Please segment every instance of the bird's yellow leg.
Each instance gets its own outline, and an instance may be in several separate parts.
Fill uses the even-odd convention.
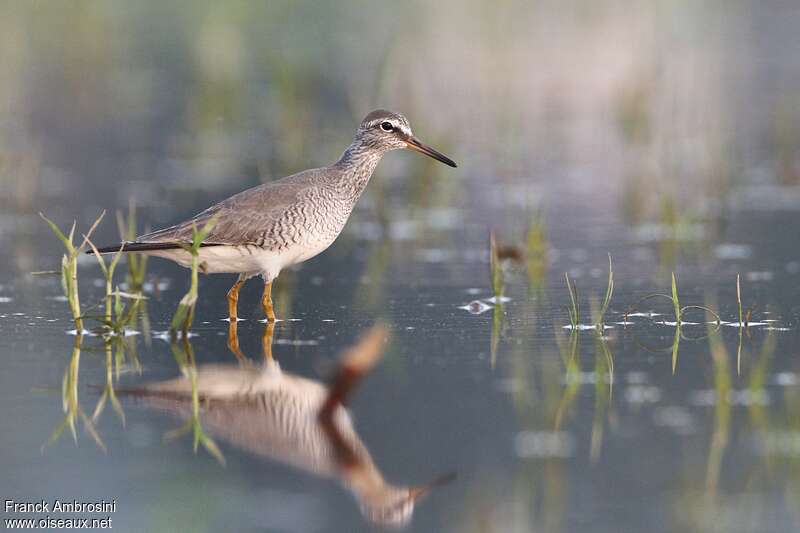
[[[262,306],[266,317],[268,322],[275,322],[275,315],[271,296],[272,282],[265,279],[264,289],[262,299]]]
[[[241,273],[240,276],[228,292],[227,295],[229,316],[230,322],[234,322],[238,319],[237,314],[239,290],[245,282],[247,278]]]

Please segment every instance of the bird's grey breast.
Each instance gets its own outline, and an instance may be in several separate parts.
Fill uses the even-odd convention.
[[[269,250],[282,251],[291,248],[300,248],[314,252],[320,251],[332,243],[340,233],[346,223],[353,208],[355,201],[333,184],[321,182],[310,185],[298,190],[295,200],[285,207],[263,234],[261,245]]]

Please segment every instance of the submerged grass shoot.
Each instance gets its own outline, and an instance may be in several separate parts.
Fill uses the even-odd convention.
[[[113,256],[109,265],[107,267],[105,260],[91,240],[87,238],[86,239],[94,254],[103,273],[105,280],[105,312],[104,319],[107,324],[111,324],[112,320],[113,306],[113,278],[116,267],[122,255],[122,248]]]
[[[541,210],[537,210],[534,214],[528,229],[526,241],[527,255],[527,270],[529,283],[532,288],[540,288],[544,286],[547,266],[548,250],[548,245],[544,217]]]
[[[135,318],[140,303],[143,298],[141,293],[133,294],[120,291],[118,286],[114,288],[113,279],[116,267],[123,253],[121,249],[114,255],[111,261],[107,266],[104,258],[90,239],[86,236],[86,241],[92,249],[105,278],[104,315],[100,320],[106,333],[119,335],[123,334],[125,329]],[[132,300],[129,304],[123,306],[122,299]]]
[[[684,324],[683,319],[686,311],[692,309],[701,310],[713,316],[716,324],[718,327],[722,322],[719,314],[709,307],[704,305],[691,305],[681,306],[679,298],[677,280],[674,272],[671,273],[671,294],[656,293],[647,295],[628,308],[625,315],[625,320],[643,303],[652,299],[660,298],[669,300],[672,304],[675,326],[679,328]]]
[[[500,304],[504,293],[504,280],[499,252],[495,234],[492,230],[489,237],[490,259],[490,271],[492,287],[496,301]]]
[[[591,298],[590,304],[590,310],[592,318],[592,326],[585,326],[585,330],[593,327],[601,331],[605,328],[605,315],[607,314],[614,291],[614,275],[611,256],[609,253],[609,269],[606,290],[602,302],[598,306],[596,298]],[[583,328],[580,323],[580,312],[579,295],[576,283],[570,277],[566,271],[564,275],[570,300],[570,304],[567,309],[570,322],[570,328],[574,330],[576,329]]]
[[[673,306],[675,321],[677,325],[680,325],[682,321],[681,318],[681,309],[679,300],[678,295],[677,283],[675,274],[673,271],[671,274],[671,295]]]
[[[46,222],[50,229],[62,243],[66,249],[66,253],[62,256],[61,271],[62,287],[71,311],[77,332],[83,332],[83,318],[80,303],[78,286],[77,259],[86,247],[90,237],[105,215],[104,210],[94,222],[84,236],[84,241],[76,247],[73,241],[77,224],[74,220],[67,235],[53,222],[40,212],[40,217]]]
[[[612,259],[610,253],[608,255],[609,263],[609,267],[607,283],[607,288],[603,302],[595,316],[594,326],[601,330],[605,327],[605,316],[608,310],[613,293],[614,287],[614,275],[612,265]]]
[[[749,328],[753,311],[756,306],[752,306],[747,308],[743,307],[742,296],[741,283],[739,274],[737,274],[737,279],[736,283],[737,295],[738,317],[738,325],[749,332]]]
[[[571,281],[568,273],[565,273],[565,278],[570,298],[570,306],[568,309],[571,327],[574,331],[579,323],[579,316],[580,318],[579,308],[578,291],[574,281]]]
[[[126,258],[128,269],[128,276],[129,292],[142,292],[145,279],[148,256],[138,252],[128,252]],[[137,236],[136,205],[132,197],[129,201],[127,217],[126,218],[120,210],[116,212],[117,223],[121,241],[131,241],[135,240]]]
[[[181,330],[185,336],[193,323],[196,302],[198,297],[198,272],[201,266],[199,260],[199,251],[203,241],[209,234],[216,222],[216,216],[210,220],[200,229],[193,225],[193,237],[191,245],[183,247],[191,254],[192,260],[191,264],[190,285],[189,290],[181,300],[172,319],[170,328],[173,333]]]
[[[501,261],[502,261],[500,249],[497,243],[495,232],[491,231],[489,237],[490,271],[492,288],[494,295],[494,302],[492,322],[492,333],[490,341],[490,364],[493,369],[495,366],[500,337],[504,327],[504,300],[505,284]]]
[[[736,288],[738,311],[739,323],[740,327],[744,325],[744,321],[742,304],[741,291],[740,276],[741,275],[737,274],[736,283]]]

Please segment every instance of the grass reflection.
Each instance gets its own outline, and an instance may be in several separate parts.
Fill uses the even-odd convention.
[[[501,250],[496,238],[495,232],[491,230],[489,236],[490,281],[493,293],[492,325],[490,341],[490,362],[491,368],[495,369],[497,358],[497,353],[501,335],[506,331],[507,327],[505,320],[505,278],[502,263]]]
[[[61,403],[64,416],[61,422],[50,435],[47,443],[43,448],[48,447],[57,442],[65,430],[69,429],[74,441],[77,443],[77,432],[76,428],[78,421],[82,421],[87,432],[93,439],[101,450],[106,451],[106,447],[96,429],[92,420],[82,408],[79,399],[79,374],[83,335],[79,333],[75,336],[70,360],[63,377]]]
[[[564,367],[563,373],[564,385],[561,396],[561,400],[554,416],[553,422],[554,430],[558,431],[561,429],[563,420],[565,413],[569,412],[577,399],[580,391],[581,381],[580,377],[582,372],[581,369],[579,353],[580,339],[580,335],[577,330],[572,330],[566,342],[563,341],[563,334],[557,331],[557,341],[559,338],[559,350]]]
[[[196,454],[200,443],[220,464],[225,465],[225,459],[219,448],[214,441],[203,429],[200,413],[200,397],[197,379],[197,368],[193,348],[187,336],[185,334],[180,341],[174,341],[169,345],[181,372],[189,383],[190,393],[190,415],[186,423],[182,426],[165,434],[165,438],[171,440],[188,433],[192,435],[193,450]]]
[[[720,337],[716,335],[709,335],[709,346],[713,371],[713,381],[715,397],[714,420],[706,471],[706,494],[708,499],[707,505],[714,506],[718,490],[722,458],[729,441],[731,416],[730,393],[732,389],[732,379],[729,360],[729,355]]]
[[[594,368],[591,378],[582,371],[580,360],[580,333],[576,330],[572,330],[567,341],[561,341],[561,348],[562,360],[565,364],[563,378],[564,384],[559,405],[554,414],[553,423],[554,431],[561,431],[566,422],[566,418],[573,412],[582,387],[588,379],[594,385],[594,403],[591,428],[590,451],[590,459],[594,463],[599,460],[607,414],[613,400],[614,366],[613,356],[608,346],[606,338],[599,332],[593,332],[595,349],[594,358]]]
[[[711,415],[712,423],[705,460],[704,476],[698,480],[697,471],[692,471],[676,504],[677,522],[692,531],[758,530],[767,513],[774,513],[779,509],[772,497],[776,490],[783,493],[787,512],[797,513],[798,462],[800,457],[782,446],[799,435],[797,417],[792,415],[796,405],[798,385],[774,389],[769,386],[770,367],[777,347],[777,335],[772,331],[766,333],[752,366],[743,368],[742,380],[738,380],[732,366],[733,355],[726,347],[722,336],[708,324],[708,350],[712,371],[713,410]],[[753,448],[754,460],[740,465],[740,441],[744,437]],[[746,415],[750,431],[738,430],[735,421],[739,418],[735,408],[743,403],[746,407]],[[734,470],[732,460],[745,472],[735,477],[726,475],[727,470]],[[771,399],[774,394],[783,399],[783,403]],[[746,385],[744,389],[736,388],[737,381]],[[741,341],[739,336],[737,342],[737,353]]]
[[[115,339],[104,339],[103,346],[105,370],[105,376],[106,380],[99,398],[97,402],[91,419],[96,422],[104,410],[106,402],[110,402],[112,408],[120,420],[123,426],[125,426],[125,414],[115,391],[115,385],[119,378],[121,372],[121,368],[125,362],[127,349],[125,347],[130,345],[135,346],[135,341],[128,343],[126,339],[119,337]],[[141,372],[141,367],[136,356],[135,348],[131,350],[131,363],[134,370]]]
[[[89,383],[90,392],[100,393],[90,417],[83,409],[80,398],[80,368],[81,358],[84,351],[92,352],[97,350],[83,348],[85,335],[77,334],[74,339],[71,355],[62,380],[61,406],[64,413],[63,419],[53,431],[43,449],[51,446],[59,440],[65,430],[69,429],[74,441],[77,443],[77,423],[82,422],[86,431],[92,438],[101,450],[106,451],[106,447],[96,427],[98,421],[108,402],[124,428],[126,417],[117,393],[119,379],[123,372],[129,370],[141,373],[141,366],[136,351],[135,337],[112,336],[108,335],[101,336],[105,383],[101,385]]]
[[[598,332],[595,336],[594,407],[591,436],[590,457],[592,463],[597,463],[600,458],[602,447],[604,429],[613,398],[614,370],[613,358],[605,338]]]

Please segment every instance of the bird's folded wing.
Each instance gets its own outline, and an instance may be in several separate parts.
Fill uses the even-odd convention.
[[[207,245],[242,245],[247,244],[262,245],[265,233],[311,188],[315,186],[315,171],[307,171],[275,182],[264,184],[244,191],[214,205],[187,221],[138,237],[135,243],[188,243],[192,241],[194,228],[201,229],[213,219],[214,225],[203,243]]]
[[[190,243],[193,239],[194,228],[201,230],[208,223],[214,220],[214,224],[203,243],[208,245],[257,244],[271,220],[267,213],[247,210],[234,210],[218,204],[187,221],[139,237],[136,242],[157,244],[162,243]]]

